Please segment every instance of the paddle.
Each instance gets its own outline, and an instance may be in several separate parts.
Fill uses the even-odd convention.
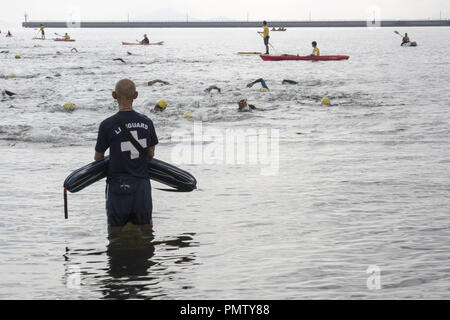
[[[404,36],[397,31],[394,31],[394,33],[402,37]]]
[[[269,45],[273,48],[272,49],[276,51],[276,50],[269,41]],[[258,32],[259,35],[264,39],[263,35],[262,34]]]

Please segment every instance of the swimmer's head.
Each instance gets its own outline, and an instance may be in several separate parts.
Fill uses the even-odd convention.
[[[239,107],[239,111],[240,110],[246,107],[247,105],[247,100],[245,99],[240,100],[238,103]]]
[[[322,105],[329,105],[327,106],[331,105],[330,99],[326,97],[324,97],[321,102]]]
[[[115,90],[112,94],[113,98],[117,100],[119,104],[120,105],[124,104],[127,105],[131,104],[132,105],[133,100],[135,100],[138,96],[138,92],[136,91],[136,87],[133,81],[132,81],[128,79],[123,79],[116,83]]]
[[[154,111],[161,112],[163,112],[167,107],[167,102],[165,100],[161,100],[157,102],[154,108]]]

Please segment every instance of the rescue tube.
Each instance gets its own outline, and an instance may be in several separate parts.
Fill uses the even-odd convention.
[[[148,159],[148,168],[150,179],[159,182],[175,189],[181,192],[190,192],[196,189],[197,182],[195,178],[189,173],[174,166],[157,159]],[[101,180],[107,176],[107,171],[109,163],[109,155],[103,159],[93,162],[75,171],[67,177],[64,183],[64,188],[71,193],[75,193],[80,191],[94,183]]]

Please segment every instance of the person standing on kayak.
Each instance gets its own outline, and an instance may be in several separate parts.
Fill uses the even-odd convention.
[[[317,42],[315,41],[312,42],[312,47],[314,48],[313,51],[314,52],[310,55],[313,56],[320,56],[320,51],[318,47],[317,46]]]
[[[410,41],[409,37],[407,33],[405,33],[405,35],[402,40],[402,44],[400,45],[406,44],[404,43],[409,43]]]
[[[263,26],[264,28],[262,32],[258,32],[258,33],[263,35],[264,43],[264,44],[266,48],[266,54],[269,54],[269,38],[270,40],[269,28],[266,21],[263,21]]]
[[[146,45],[150,44],[150,42],[147,36],[147,34],[144,34],[144,39],[140,42],[142,45]]]
[[[125,225],[129,222],[139,226],[144,231],[152,231],[152,207],[151,188],[148,170],[148,159],[153,158],[158,140],[152,120],[146,116],[133,110],[133,102],[138,96],[135,85],[130,79],[123,79],[118,82],[112,95],[114,99],[118,101],[119,112],[103,121],[100,125],[95,150],[95,160],[100,160],[104,158],[105,151],[109,149],[110,159],[107,173],[106,204],[108,223],[108,231],[111,236],[120,232]],[[133,143],[131,137],[144,149],[139,152]]]
[[[45,40],[45,28],[43,24],[40,25],[41,36],[42,40]]]

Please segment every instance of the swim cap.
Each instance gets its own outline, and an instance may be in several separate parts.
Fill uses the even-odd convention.
[[[75,105],[73,103],[69,102],[68,102],[64,104],[64,109],[69,112],[71,112],[75,110]]]
[[[20,55],[16,55],[15,58],[16,59],[20,59],[22,57]]]
[[[185,112],[183,116],[185,119],[191,119],[193,114],[191,110],[190,112],[189,110]]]
[[[326,97],[324,97],[321,102],[322,105],[329,105],[331,104],[329,99]]]
[[[167,106],[167,102],[165,100],[161,100],[159,101],[158,101],[156,105],[158,106],[164,110],[165,110]]]

